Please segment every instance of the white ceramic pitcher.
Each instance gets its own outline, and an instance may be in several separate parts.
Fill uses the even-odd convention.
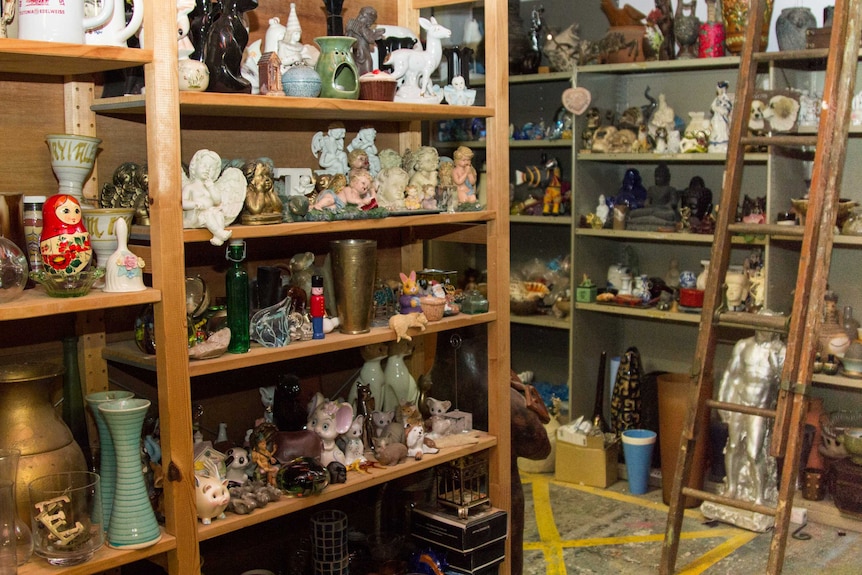
[[[85,30],[103,25],[110,19],[114,9],[114,2],[106,1],[101,7],[98,14],[89,18],[84,17],[84,0],[18,0],[18,38],[21,39],[84,44]]]
[[[102,0],[103,4],[113,3],[113,13],[110,19],[104,24],[86,30],[84,43],[90,45],[118,46],[123,47],[127,46],[126,41],[141,28],[144,12],[144,0],[132,0],[132,17],[126,24],[124,0]]]

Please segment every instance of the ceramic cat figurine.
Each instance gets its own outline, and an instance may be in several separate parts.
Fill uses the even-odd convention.
[[[387,437],[379,438],[375,437],[371,439],[374,446],[376,460],[381,464],[386,466],[399,464],[407,458],[407,447],[403,443],[397,442],[393,442]]]
[[[344,463],[347,467],[356,462],[363,463],[367,461],[364,455],[365,447],[362,440],[365,418],[363,415],[357,415],[354,419],[350,427],[346,433],[341,436],[345,441],[344,454],[345,459]]]
[[[395,422],[395,411],[389,411],[384,412],[380,411],[374,411],[371,415],[374,431],[374,437],[379,439],[384,438],[394,442],[403,442],[404,434],[403,428],[399,423]]]
[[[401,422],[405,428],[411,425],[422,425],[423,423],[422,417],[418,407],[415,402],[402,399],[400,399],[399,417]]]

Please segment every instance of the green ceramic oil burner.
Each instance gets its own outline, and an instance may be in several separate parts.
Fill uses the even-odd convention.
[[[328,36],[314,38],[321,50],[315,69],[321,79],[321,88],[320,97],[327,98],[357,99],[359,94],[358,70],[355,63],[352,52],[352,45],[356,42],[355,38],[343,36]]]

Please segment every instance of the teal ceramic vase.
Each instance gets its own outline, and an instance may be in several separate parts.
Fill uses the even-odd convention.
[[[358,99],[359,93],[359,75],[352,52],[352,45],[356,42],[355,38],[344,36],[327,36],[315,38],[321,52],[315,68],[321,80],[321,86],[320,97],[327,98]]]
[[[116,459],[116,484],[112,510],[107,533],[108,546],[119,549],[138,549],[150,546],[158,542],[162,536],[149,499],[143,473],[141,471],[141,436],[144,420],[151,401],[139,398],[131,398],[103,402],[99,404],[98,408],[107,425],[113,442]]]
[[[104,418],[98,408],[99,405],[109,401],[133,398],[134,393],[128,391],[106,391],[90,393],[84,397],[86,403],[90,406],[98,432],[100,445],[99,454],[99,470],[104,526],[109,527],[116,483],[117,467],[114,444]]]

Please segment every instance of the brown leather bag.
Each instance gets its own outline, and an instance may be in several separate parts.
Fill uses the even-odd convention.
[[[526,403],[527,408],[534,412],[539,418],[543,424],[549,423],[551,419],[547,407],[537,389],[532,385],[523,383],[515,372],[511,370],[510,379],[510,383],[511,387],[520,393],[522,393]]]

